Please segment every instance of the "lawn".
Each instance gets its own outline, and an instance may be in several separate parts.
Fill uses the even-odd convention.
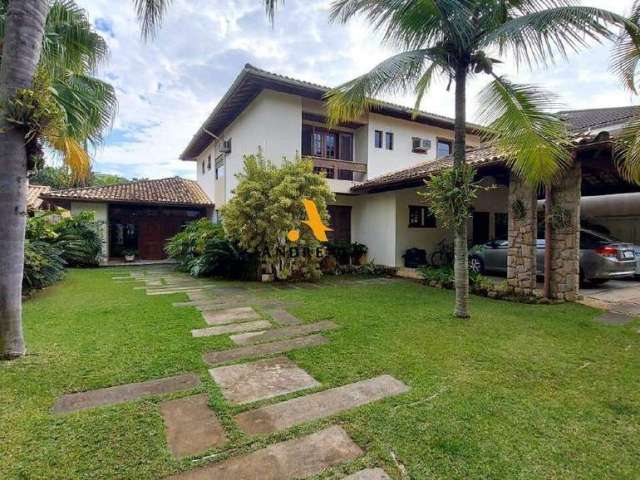
[[[510,478],[593,478],[640,479],[640,321],[623,327],[599,325],[592,320],[599,312],[580,305],[521,305],[472,297],[473,318],[468,322],[452,318],[453,294],[408,282],[347,287],[334,280],[321,289],[268,291],[260,294],[293,303],[289,311],[307,322],[330,318],[342,327],[326,334],[332,342],[322,347],[289,353],[289,357],[328,388],[388,373],[410,385],[411,392],[323,421],[251,441],[234,426],[230,417],[245,408],[226,404],[201,359],[202,351],[231,347],[228,338],[191,338],[189,330],[205,325],[196,309],[171,307],[172,302],[185,301],[187,295],[151,296],[110,279],[118,270],[71,270],[64,281],[25,303],[25,326],[30,355],[22,360],[0,366],[0,479],[158,479],[212,459],[174,461],[166,446],[158,403],[168,396],[61,416],[50,413],[55,399],[61,394],[189,372],[200,374],[211,405],[226,426],[232,443],[219,451],[208,452],[217,460],[338,422],[365,451],[365,456],[322,477],[354,471],[367,465],[384,467],[395,479]]]

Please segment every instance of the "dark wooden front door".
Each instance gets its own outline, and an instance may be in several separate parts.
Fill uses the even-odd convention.
[[[351,243],[351,206],[341,206],[331,205],[327,207],[330,218],[330,226],[333,230],[332,232],[328,232],[328,237],[331,242],[342,242]]]
[[[490,238],[490,214],[487,212],[473,212],[473,244],[477,245],[486,243]]]
[[[183,226],[187,223],[203,216],[205,212],[200,209],[175,208],[169,207],[165,208],[152,206],[120,205],[114,205],[109,207],[110,241],[110,256],[115,257],[121,257],[124,250],[138,250],[138,258],[145,260],[160,260],[167,257],[164,248],[167,240],[180,232]]]

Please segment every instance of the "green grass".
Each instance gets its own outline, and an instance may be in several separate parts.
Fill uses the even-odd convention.
[[[472,297],[473,319],[464,322],[451,317],[453,294],[412,283],[366,286],[345,286],[330,282],[323,289],[265,292],[260,294],[296,303],[289,310],[307,322],[331,318],[343,328],[327,334],[331,344],[287,355],[328,388],[388,373],[410,385],[411,392],[336,417],[256,440],[243,437],[230,418],[247,407],[230,407],[223,399],[200,358],[203,351],[232,346],[227,338],[191,339],[189,331],[204,324],[195,309],[171,307],[171,302],[184,301],[187,295],[151,296],[110,279],[117,270],[71,270],[65,280],[25,303],[25,327],[30,356],[16,362],[0,364],[0,479],[157,479],[205,462],[173,461],[166,446],[158,403],[168,396],[61,416],[51,415],[51,406],[60,394],[156,378],[191,371],[200,374],[211,405],[227,427],[232,443],[218,451],[207,452],[219,459],[337,423],[366,451],[362,458],[321,477],[327,478],[368,466],[382,466],[395,478],[428,479],[475,478],[593,478],[640,478],[640,322],[623,327],[599,325],[592,320],[599,312],[579,305],[542,306],[513,304]],[[403,478],[399,464],[407,469]]]

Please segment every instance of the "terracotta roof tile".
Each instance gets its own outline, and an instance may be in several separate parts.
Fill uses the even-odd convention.
[[[627,123],[640,113],[640,107],[636,106],[627,106],[625,107],[601,108],[596,109],[574,110],[561,111],[557,113],[562,119],[566,121],[569,129],[574,132],[594,129],[598,129],[603,127]]]
[[[120,184],[95,187],[75,188],[52,191],[45,194],[43,198],[55,200],[82,200],[96,202],[135,203],[195,206],[210,206],[214,204],[202,189],[197,182],[179,177],[173,177],[157,180],[143,180]]]
[[[44,200],[39,195],[44,194],[51,190],[51,186],[35,185],[29,185],[27,196],[27,206],[28,210],[38,210],[41,206]]]

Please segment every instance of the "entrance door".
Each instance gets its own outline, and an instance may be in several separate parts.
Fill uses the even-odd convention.
[[[487,212],[473,212],[473,245],[480,245],[486,243],[490,238],[490,214]]]
[[[331,205],[327,207],[330,218],[330,226],[333,230],[332,232],[328,232],[328,237],[331,242],[342,242],[351,243],[351,206],[341,206]]]

